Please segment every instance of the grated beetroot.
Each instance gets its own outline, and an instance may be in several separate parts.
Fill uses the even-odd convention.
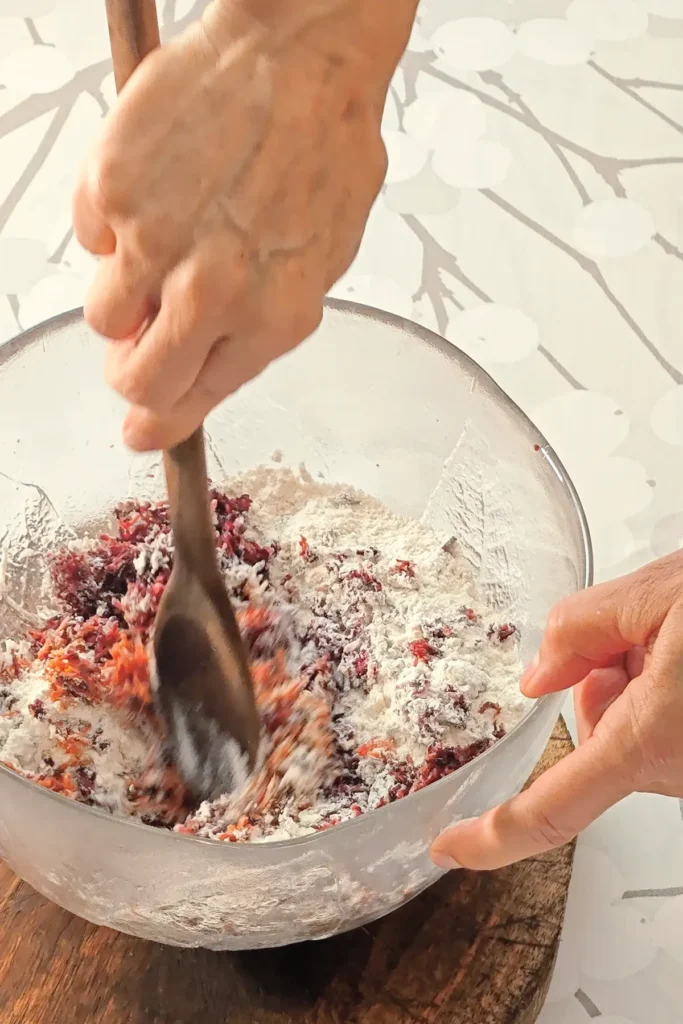
[[[355,569],[348,572],[344,578],[347,580],[358,580],[366,586],[376,591],[380,591],[383,589],[380,581],[372,574],[366,570],[359,570]]]
[[[428,663],[431,658],[438,655],[439,651],[425,639],[418,639],[413,641],[409,644],[409,648],[414,657],[414,664],[416,665],[421,662]]]
[[[397,560],[396,565],[389,570],[390,575],[404,575],[410,578],[415,578],[415,564],[408,560]]]
[[[26,650],[15,644],[0,656],[0,716],[17,715],[13,685],[31,665],[40,667],[47,689],[25,706],[28,718],[52,726],[55,711],[72,713],[70,730],[62,722],[57,729],[56,748],[30,776],[43,787],[88,804],[104,806],[92,754],[109,749],[110,740],[78,718],[77,709],[109,708],[147,739],[151,758],[143,771],[127,779],[127,811],[152,825],[233,842],[271,835],[285,818],[316,832],[405,797],[456,771],[506,733],[500,703],[468,701],[459,681],[434,684],[435,675],[463,645],[488,647],[485,637],[503,644],[517,632],[511,622],[488,627],[479,612],[461,603],[468,593],[462,590],[451,608],[441,605],[417,625],[394,642],[404,665],[412,660],[404,710],[425,755],[414,758],[389,735],[376,735],[346,716],[348,694],[370,694],[378,681],[378,655],[367,629],[375,614],[397,600],[413,601],[423,585],[426,561],[385,556],[378,546],[354,543],[327,549],[320,532],[291,537],[285,557],[279,542],[259,534],[251,527],[252,499],[246,492],[233,497],[214,489],[211,494],[218,557],[238,608],[238,622],[250,660],[265,742],[263,768],[250,780],[244,808],[227,820],[225,804],[194,807],[173,766],[163,760],[163,726],[155,711],[147,653],[156,613],[171,572],[173,551],[167,505],[128,500],[115,507],[113,532],[53,553],[49,570],[63,613],[26,634]],[[292,781],[312,763],[320,766],[317,819],[313,819],[313,795],[292,804]],[[453,735],[467,736],[468,723],[474,715],[485,718],[486,738],[460,743],[447,742]],[[355,516],[364,499],[344,494],[332,499]],[[306,608],[301,630],[291,622],[298,606]],[[298,669],[292,675],[288,658],[296,654]],[[303,580],[315,577],[315,584],[306,592]],[[488,691],[475,681],[474,694]],[[454,557],[446,545],[443,558]]]

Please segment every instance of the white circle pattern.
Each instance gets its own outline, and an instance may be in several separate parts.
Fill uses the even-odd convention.
[[[0,17],[31,18],[38,18],[50,13],[54,9],[56,0],[0,0]]]
[[[404,119],[404,128],[407,134],[424,145],[435,149],[444,138],[457,138],[461,143],[478,141],[486,132],[486,109],[482,101],[470,93],[450,90],[445,92],[434,92],[419,96],[406,108]]]
[[[679,385],[664,394],[653,407],[651,418],[651,425],[655,434],[664,441],[672,445],[683,445],[683,385]]]
[[[579,28],[565,19],[541,18],[523,23],[517,34],[520,53],[539,62],[555,66],[571,66],[584,63],[590,57],[592,49],[592,39]]]
[[[458,188],[491,188],[501,184],[505,180],[512,161],[512,154],[505,146],[497,142],[482,140],[468,145],[459,145],[457,140],[445,140],[435,151],[433,161],[433,169],[445,183]]]
[[[646,10],[651,14],[665,18],[676,19],[683,19],[683,0],[641,0],[642,4]]]
[[[655,233],[655,225],[652,215],[642,206],[627,198],[614,198],[594,201],[583,208],[577,217],[574,228],[574,238],[579,248],[587,254],[595,258],[609,257],[614,258],[624,257],[636,252],[645,246]]]
[[[432,37],[431,41],[438,56],[442,57],[449,66],[458,71],[484,71],[502,67],[512,57],[517,47],[517,41],[515,36],[506,25],[496,19],[484,17],[471,17],[449,22],[436,30]]]
[[[635,0],[572,0],[567,9],[566,14],[567,20],[588,37],[595,40],[620,42],[639,38],[647,32],[648,24],[648,12]]]
[[[483,363],[514,363],[529,356],[538,346],[539,334],[536,324],[520,310],[493,303],[487,303],[464,311],[452,317],[448,337],[474,359]]]
[[[683,282],[683,232],[680,216],[682,170],[683,0],[423,0],[403,69],[397,73],[383,128],[391,163],[388,181],[372,212],[359,257],[334,292],[414,317],[468,350],[547,434],[574,479],[588,510],[599,575],[624,572],[683,543],[679,457],[683,443],[683,361],[680,345],[664,350],[665,326],[678,323]],[[0,113],[13,112],[0,129],[0,208],[8,218],[0,233],[0,340],[82,300],[93,264],[68,237],[70,183],[76,157],[100,128],[102,108],[116,99],[103,62],[109,57],[104,5],[94,0],[0,0]],[[642,793],[611,809],[580,841],[559,961],[541,1024],[584,1024],[594,1011],[600,1024],[680,1024],[683,898],[672,894],[683,888],[683,827],[678,803]],[[53,115],[35,116],[49,91],[65,86],[77,97],[73,113],[48,153],[40,149]],[[181,18],[198,9],[195,0],[157,5]],[[79,90],[73,71],[83,69],[92,91]]]

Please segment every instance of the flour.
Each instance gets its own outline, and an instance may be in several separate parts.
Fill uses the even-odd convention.
[[[110,709],[81,703],[62,711],[49,699],[44,672],[33,667],[9,686],[0,686],[0,758],[6,765],[31,777],[63,760],[66,746],[76,738],[76,747],[82,742],[88,757],[76,769],[81,798],[112,812],[119,811],[126,805],[130,774],[140,774],[147,761],[149,750],[144,734],[137,729],[126,727],[126,721],[112,713]]]
[[[317,736],[294,747],[276,781],[263,779],[271,796],[268,808],[255,815],[237,793],[160,820],[139,804],[140,780],[150,769],[150,745],[158,756],[150,720],[70,691],[67,700],[54,700],[43,661],[9,641],[0,660],[0,761],[51,788],[52,778],[73,780],[62,793],[119,814],[139,816],[156,824],[173,823],[181,831],[214,838],[261,841],[291,838],[332,826],[414,792],[473,759],[518,722],[529,706],[519,692],[518,638],[513,624],[497,622],[481,603],[465,561],[452,551],[451,538],[393,513],[373,499],[349,488],[322,484],[279,468],[260,468],[228,483],[229,494],[251,496],[231,522],[241,547],[219,546],[220,565],[238,610],[261,609],[269,615],[270,629],[245,640],[256,658],[280,644],[286,650],[287,674],[303,681],[298,714],[315,705],[325,708],[332,747],[326,749]],[[87,595],[97,621],[120,631],[150,626],[171,565],[172,545],[167,527],[154,527],[127,545],[124,593],[114,600],[108,592]],[[95,670],[96,657],[87,638],[78,650],[79,666]],[[80,541],[76,553],[98,564],[92,542]]]

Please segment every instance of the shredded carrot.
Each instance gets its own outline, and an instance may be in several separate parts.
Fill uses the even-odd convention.
[[[111,658],[103,672],[103,679],[106,689],[106,698],[109,703],[118,708],[135,712],[152,708],[152,697],[148,654],[139,637],[135,637],[130,634],[122,634],[111,650]]]
[[[381,739],[377,738],[367,742],[358,747],[356,752],[359,757],[366,757],[381,758],[386,754],[396,749],[396,744],[394,740],[388,739]]]

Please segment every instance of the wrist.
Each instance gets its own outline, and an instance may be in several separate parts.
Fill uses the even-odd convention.
[[[369,60],[379,73],[386,72],[388,82],[407,45],[419,0],[214,0],[203,16],[211,34],[221,48],[247,36],[260,39],[272,53],[303,34],[310,34],[316,50],[319,40],[328,45],[332,43],[344,55],[345,50]]]

